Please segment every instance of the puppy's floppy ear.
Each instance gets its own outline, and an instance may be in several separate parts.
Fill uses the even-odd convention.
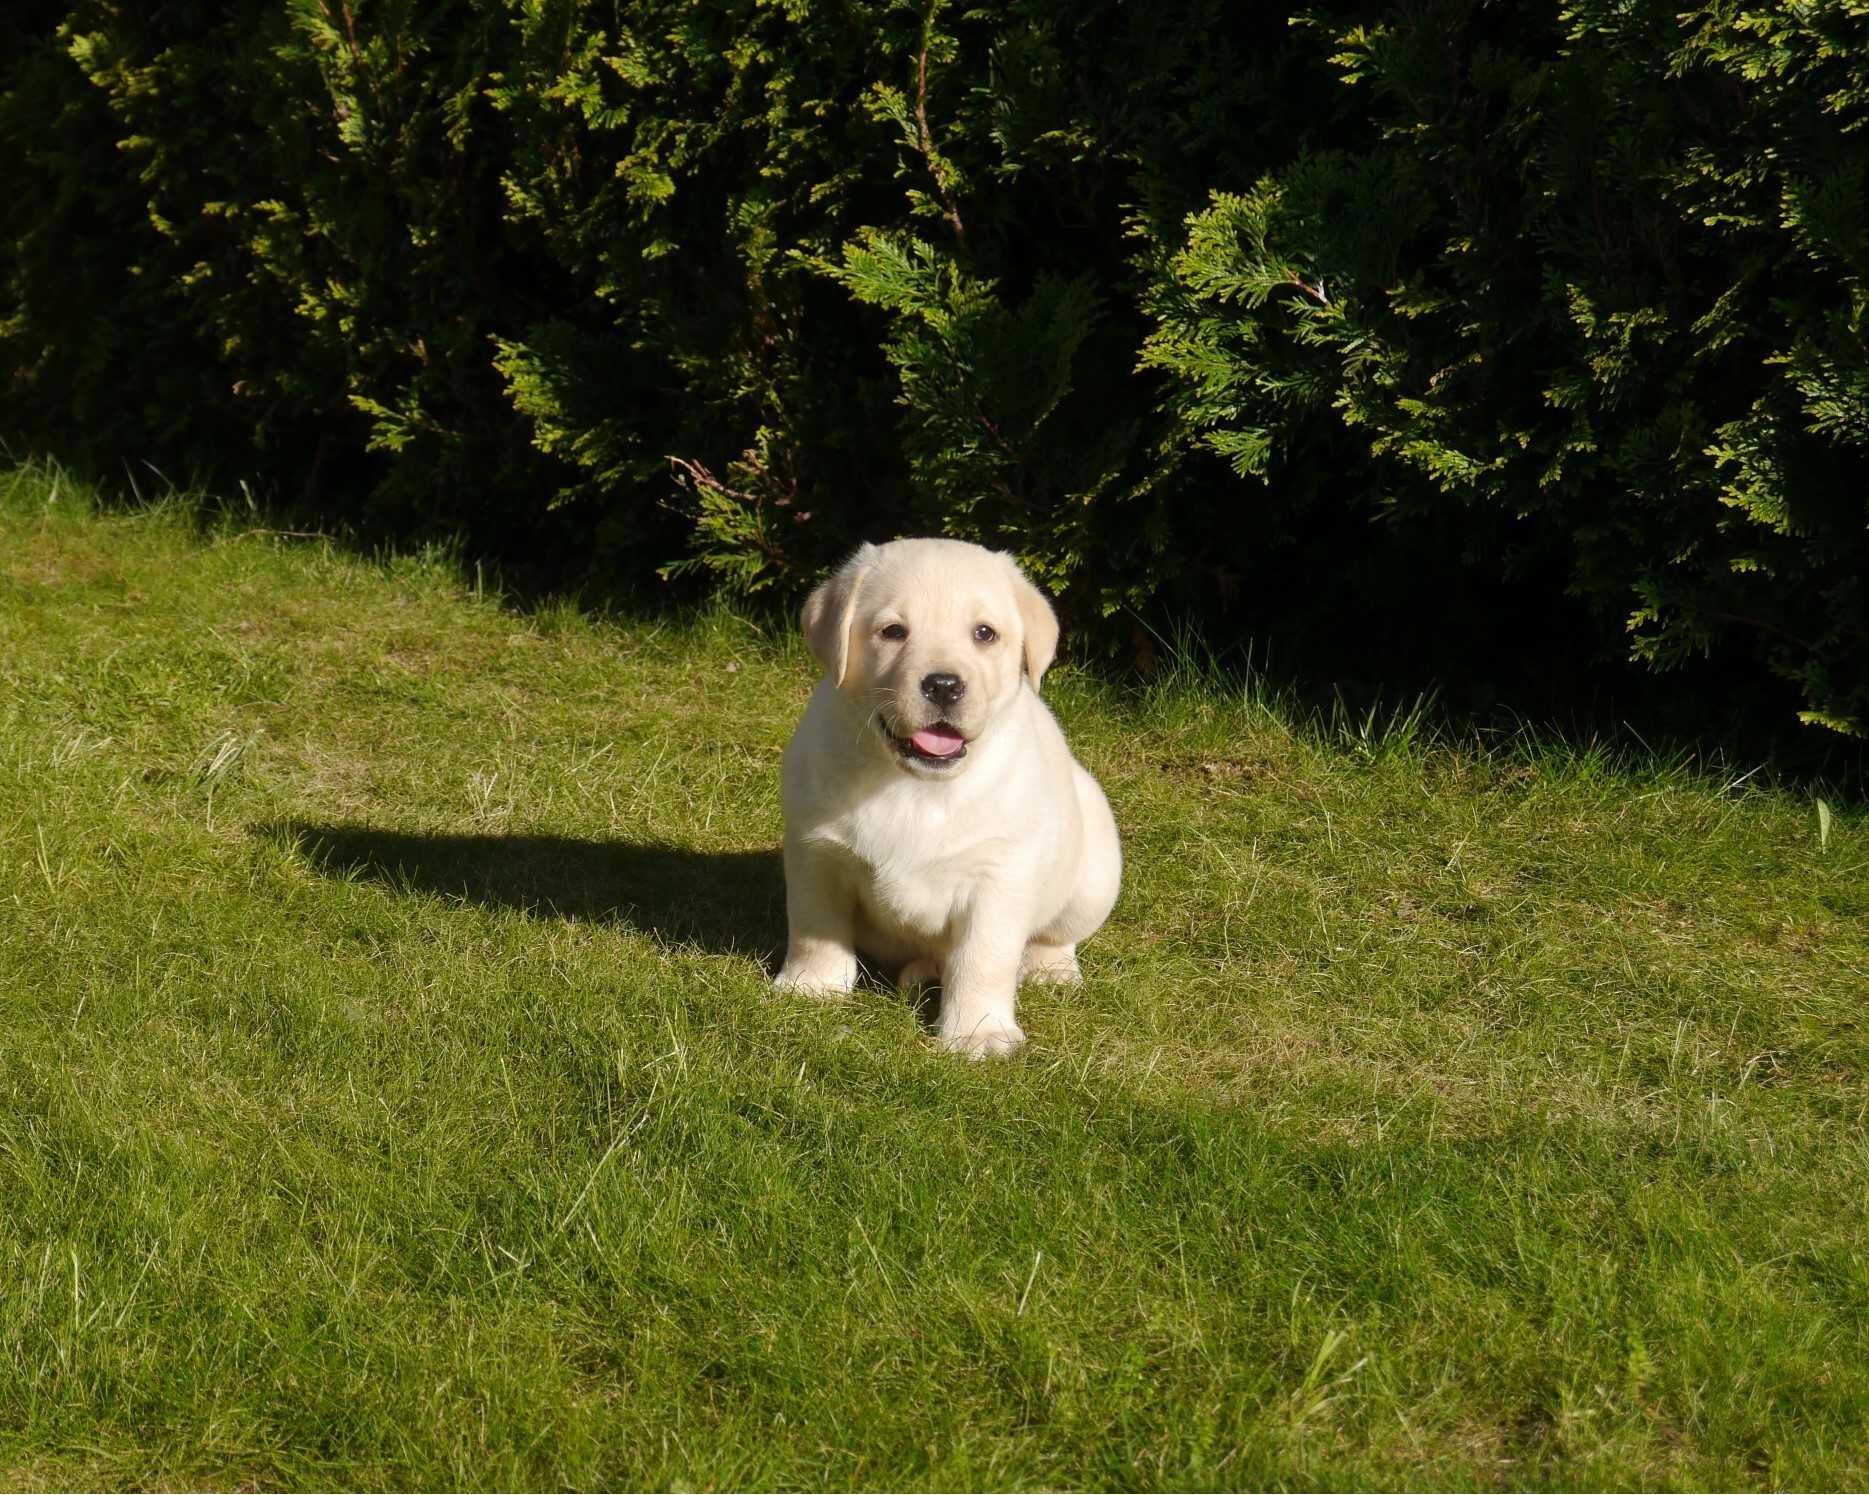
[[[1025,671],[1035,691],[1055,657],[1060,635],[1059,624],[1050,602],[1025,576],[1010,555],[1005,557],[1014,577],[1014,590],[1023,630],[1023,662]]]
[[[801,617],[802,628],[810,652],[824,666],[834,685],[841,685],[847,672],[851,629],[863,579],[873,562],[877,547],[866,542],[835,572],[810,594],[803,607]]]

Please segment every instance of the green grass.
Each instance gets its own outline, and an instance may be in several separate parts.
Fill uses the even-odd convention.
[[[1127,889],[1076,993],[1030,992],[1021,1058],[975,1065],[938,1055],[921,1016],[883,986],[831,1007],[769,995],[765,964],[783,937],[776,760],[812,675],[799,646],[725,614],[661,625],[502,608],[436,556],[374,560],[165,508],[101,516],[52,472],[0,479],[0,1486],[1860,1486],[1869,1481],[1868,837],[1861,813],[1836,804],[1823,842],[1810,793],[1550,742],[1437,740],[1420,719],[1306,721],[1258,692],[1183,677],[1131,694],[1061,669],[1047,692],[1126,833]]]

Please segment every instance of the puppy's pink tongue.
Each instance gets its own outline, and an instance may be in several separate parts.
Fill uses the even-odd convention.
[[[966,741],[959,732],[942,723],[915,731],[910,738],[912,746],[919,752],[927,756],[941,758],[953,756],[963,750]]]

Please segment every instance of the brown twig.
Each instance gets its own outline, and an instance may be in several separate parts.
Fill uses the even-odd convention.
[[[917,87],[915,107],[915,118],[918,135],[916,146],[925,161],[945,211],[944,216],[954,232],[958,246],[964,254],[968,249],[966,229],[950,187],[939,166],[927,113],[927,66],[930,36],[936,5],[932,3],[924,17],[920,49],[917,56]]]
[[[766,497],[748,490],[735,488],[721,481],[700,461],[668,454],[666,460],[695,486],[748,506],[754,515],[754,544],[768,562],[784,566],[786,558],[783,548],[768,536],[765,518]],[[795,496],[795,484],[793,495],[772,497],[774,506],[790,507]],[[755,462],[750,464],[760,477],[768,477],[764,469]],[[801,512],[793,517],[798,520],[808,519],[809,515]]]
[[[1770,620],[1723,610],[1710,610],[1704,615],[1712,621],[1752,628],[1787,642],[1807,652],[1815,652],[1816,646],[1782,625]]]
[[[323,531],[305,531],[265,528],[254,528],[219,538],[215,541],[216,545],[230,543],[252,537],[266,537],[292,539],[332,541],[334,537]]]
[[[747,491],[733,488],[722,482],[701,462],[669,454],[667,458],[673,468],[677,469],[687,476],[695,485],[744,502],[756,504],[760,501],[757,496]]]
[[[975,409],[976,417],[995,443],[1010,457],[1017,463],[1020,459],[1020,455],[1003,435],[998,426],[986,413],[980,404],[976,400]]]

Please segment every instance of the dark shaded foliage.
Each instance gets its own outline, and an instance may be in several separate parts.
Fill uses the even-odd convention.
[[[1778,679],[1810,720],[1857,732],[1869,718],[1869,6],[1844,0],[1753,10],[1729,3],[1327,5],[1299,16],[1206,0],[996,6],[570,0],[172,0],[23,0],[0,18],[0,434],[27,448],[260,479],[284,499],[375,534],[450,531],[556,581],[793,592],[859,537],[943,531],[1014,548],[1101,648],[1136,649],[1139,618],[1197,617],[1214,637],[1277,635],[1343,672],[1457,657],[1506,677],[1622,656],[1673,669],[1711,655],[1728,681]]]

